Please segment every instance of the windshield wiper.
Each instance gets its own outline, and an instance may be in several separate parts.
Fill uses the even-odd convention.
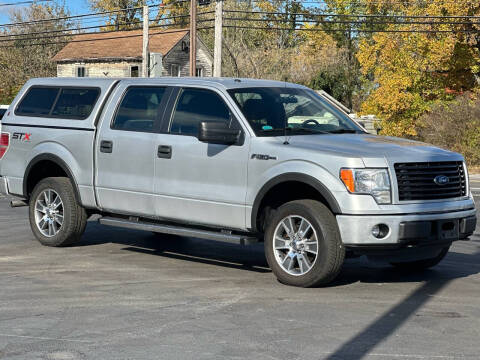
[[[326,132],[329,133],[337,134],[350,133],[362,133],[358,130],[350,129],[336,129],[338,130],[333,130]]]
[[[304,127],[300,127],[294,128],[288,127],[284,130],[297,131],[303,131],[311,133],[326,134],[330,133],[329,132],[321,130],[319,130],[311,128]]]

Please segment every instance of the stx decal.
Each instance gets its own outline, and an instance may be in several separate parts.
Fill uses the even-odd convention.
[[[14,140],[18,140],[26,142],[30,142],[31,140],[31,133],[27,133],[15,132],[12,135],[12,139]]]

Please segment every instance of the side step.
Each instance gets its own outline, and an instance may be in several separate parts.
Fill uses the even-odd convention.
[[[10,206],[13,208],[27,206],[29,205],[27,201],[23,200],[13,200],[10,202]]]
[[[258,238],[245,235],[241,235],[218,231],[198,229],[173,225],[169,225],[145,222],[113,217],[102,217],[97,220],[100,224],[125,228],[176,235],[189,237],[193,237],[242,245],[249,245],[258,242]]]

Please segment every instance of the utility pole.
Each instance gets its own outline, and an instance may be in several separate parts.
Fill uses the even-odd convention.
[[[191,0],[190,13],[190,76],[195,77],[196,75],[196,40],[197,36],[196,35],[197,16],[197,11],[196,0]]]
[[[222,50],[223,25],[223,0],[217,0],[215,10],[215,27],[214,50],[214,66],[213,73],[214,77],[221,77]]]
[[[149,53],[148,49],[149,45],[149,8],[146,4],[143,7],[143,33],[142,56],[142,77],[147,77],[149,76],[148,72],[149,68]]]

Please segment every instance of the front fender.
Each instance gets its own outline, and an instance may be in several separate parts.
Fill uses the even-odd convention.
[[[248,187],[247,198],[247,213],[250,209],[250,214],[247,214],[247,219],[250,223],[250,227],[254,225],[258,214],[259,207],[263,198],[268,191],[276,185],[288,181],[299,181],[314,187],[326,200],[332,211],[336,214],[342,213],[341,208],[337,201],[335,193],[342,192],[346,192],[344,185],[334,176],[324,168],[317,164],[312,162],[299,160],[287,160],[267,169],[261,174],[249,177],[251,185]]]

